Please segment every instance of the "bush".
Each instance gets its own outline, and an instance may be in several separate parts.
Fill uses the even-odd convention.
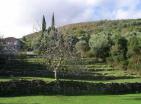
[[[110,54],[110,49],[112,45],[112,42],[110,38],[111,38],[110,35],[112,34],[101,33],[100,34],[96,34],[91,36],[89,43],[89,45],[91,49],[92,52],[93,50],[93,55],[94,53],[95,57],[103,59],[105,62],[106,60],[106,59]]]
[[[11,96],[28,95],[54,95],[52,94],[73,95],[90,94],[119,94],[134,93],[141,92],[141,83],[106,83],[108,84],[100,83],[90,83],[86,82],[68,81],[58,81],[50,82],[45,82],[40,80],[36,80],[30,81],[21,80],[19,81],[1,82],[0,83],[0,96]]]
[[[129,61],[128,70],[133,73],[141,74],[141,55],[135,55],[133,56],[129,59]]]

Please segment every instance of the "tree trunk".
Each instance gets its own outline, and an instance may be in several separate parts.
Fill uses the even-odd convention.
[[[57,70],[55,68],[54,72],[54,76],[55,80],[58,80],[57,74]]]
[[[63,59],[62,56],[59,60],[59,61],[56,66],[54,70],[54,76],[55,80],[59,80],[58,79],[57,73],[58,74],[57,72],[59,69],[62,63]]]

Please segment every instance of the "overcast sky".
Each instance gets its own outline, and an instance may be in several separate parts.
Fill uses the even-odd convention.
[[[55,13],[56,23],[57,26],[73,23],[80,22],[90,21],[94,21],[104,19],[118,19],[137,18],[141,18],[141,0],[0,0],[0,35],[4,36],[5,37],[13,36],[19,38],[25,35],[39,30],[41,26],[41,23],[43,14],[45,15],[47,24],[49,27],[51,20],[51,16],[53,12]]]

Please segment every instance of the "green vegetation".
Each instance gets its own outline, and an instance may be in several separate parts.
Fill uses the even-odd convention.
[[[54,79],[52,78],[38,77],[16,77],[12,76],[10,77],[0,77],[0,82],[3,82],[15,80],[30,80],[28,81],[37,80],[41,80],[49,82],[54,81]]]
[[[26,55],[22,53],[18,55],[7,56],[7,60],[4,65],[6,65],[0,69],[0,80],[2,84],[2,82],[11,81],[9,87],[5,87],[10,91],[14,91],[9,88],[21,88],[19,87],[13,87],[14,85],[11,80],[20,80],[24,82],[24,86],[26,83],[22,80],[28,80],[34,87],[33,80],[41,80],[47,82],[54,85],[55,91],[61,91],[68,92],[65,90],[58,90],[61,85],[58,87],[59,79],[62,84],[62,88],[66,88],[67,90],[72,87],[76,90],[72,91],[79,91],[84,89],[76,89],[85,87],[86,83],[88,88],[93,84],[107,83],[106,84],[111,83],[108,87],[102,87],[104,88],[108,88],[113,91],[118,87],[118,89],[122,88],[125,90],[127,87],[126,82],[128,86],[131,83],[141,82],[141,27],[141,19],[119,20],[108,21],[108,20],[101,21],[95,22],[72,24],[57,28],[55,26],[55,18],[53,13],[52,20],[52,24],[47,29],[45,17],[43,15],[42,26],[42,31],[28,35],[22,38],[24,44],[23,51],[32,51],[36,53],[34,56]],[[0,104],[19,104],[23,103],[34,104],[43,104],[47,103],[54,104],[73,104],[89,104],[93,103],[100,104],[107,104],[111,103],[118,104],[139,104],[140,100],[140,94],[126,95],[105,95],[97,96],[99,95],[90,96],[88,93],[88,96],[49,96],[36,96],[0,98]],[[44,87],[39,85],[35,82],[35,86],[40,88]],[[126,87],[119,88],[124,83]],[[85,91],[89,91],[90,88],[86,89]],[[116,87],[111,85],[115,83]],[[55,84],[53,80],[57,80]],[[134,88],[138,88],[137,84]],[[31,91],[29,94],[35,93]],[[30,85],[26,88],[31,88]],[[0,47],[2,46],[0,41]],[[131,90],[132,87],[128,88]],[[0,58],[3,56],[1,54]],[[36,89],[32,91],[36,91]]]
[[[140,75],[130,73],[129,71],[123,70],[115,69],[109,65],[108,65],[104,63],[95,63],[94,60],[96,59],[87,58],[86,58],[79,60],[81,59],[66,60],[62,66],[62,69],[59,70],[62,71],[58,73],[60,73],[67,72],[63,74],[65,74],[65,77],[60,76],[59,79],[62,80],[68,81],[72,80],[77,81],[84,82],[101,83],[99,82],[105,83],[109,83],[116,82],[120,83],[129,82],[129,83],[140,82],[141,80],[141,79]],[[8,66],[9,67],[5,69],[11,72],[12,70],[11,75],[2,77],[0,77],[0,81],[20,80],[39,80],[50,81],[54,81],[54,77],[47,72],[44,71],[49,70],[41,64],[45,64],[46,59],[42,58],[28,58],[24,60],[29,63],[24,63],[24,62],[17,64],[18,66],[14,65],[16,66]],[[70,76],[71,75],[68,73],[72,73],[77,74],[75,77],[74,79],[72,74],[72,78],[67,76]],[[23,73],[25,73],[24,76],[21,76],[23,75],[22,72]],[[37,74],[40,72],[42,74]],[[20,73],[22,74],[19,74],[18,73]],[[27,74],[30,73],[32,74]],[[16,71],[17,73],[16,75]],[[33,63],[35,64],[32,64]],[[80,77],[82,78],[79,78]],[[89,78],[90,77],[92,78]]]
[[[58,96],[60,95],[56,96],[33,96],[17,97],[6,97],[0,98],[0,103],[3,104],[47,104],[45,103],[54,104],[73,104],[71,103],[76,104],[140,104],[141,96],[140,98],[141,94],[128,94],[126,95],[102,95],[98,96],[100,95],[90,96],[91,95],[83,96]]]
[[[133,31],[135,28],[140,26],[140,19],[134,20],[109,21],[95,22],[95,27],[99,27],[102,25],[106,26],[110,26],[111,30],[107,31],[107,28],[103,30],[96,32],[91,32],[79,30],[80,28],[93,27],[92,23],[84,23],[77,25],[65,26],[71,29],[71,26],[78,27],[73,30],[67,35],[65,33],[65,27],[60,27],[59,29],[55,28],[54,14],[53,13],[52,21],[52,25],[46,30],[46,22],[44,16],[42,22],[42,30],[41,34],[37,36],[37,40],[38,46],[34,46],[37,48],[33,49],[27,45],[27,50],[31,48],[34,51],[38,51],[38,55],[44,55],[39,58],[38,57],[30,59],[22,59],[20,65],[15,66],[13,69],[21,70],[21,74],[26,73],[24,77],[36,77],[41,75],[43,78],[42,74],[37,75],[38,71],[48,70],[56,74],[53,76],[57,77],[56,73],[60,74],[58,79],[65,80],[78,80],[82,81],[101,82],[124,82],[126,81],[133,82],[140,79],[139,73],[135,74],[138,70],[140,72],[140,34],[140,30]],[[124,33],[120,30],[113,30],[117,28],[115,28],[123,25],[124,24],[129,24],[123,28],[128,28],[132,27],[132,32]],[[30,43],[30,39],[28,36],[23,38],[26,44]],[[34,73],[35,70],[35,75],[32,76],[27,74],[29,70],[30,73]],[[75,35],[69,35],[72,31],[74,32],[78,30]],[[47,74],[46,77],[48,78],[52,78],[52,74]],[[16,76],[18,75],[11,72],[12,76]],[[85,60],[82,59],[85,57],[90,57]],[[71,61],[66,64],[65,63],[66,60]],[[77,58],[78,60],[71,60],[74,58]],[[89,59],[95,59],[96,60],[89,61]],[[115,74],[119,72],[124,74]],[[68,52],[69,54],[72,57],[68,57]],[[98,66],[96,66],[100,63],[103,63]],[[72,66],[69,64],[73,62]],[[11,68],[12,64],[11,66],[6,69]],[[23,64],[24,68],[21,68]],[[79,61],[82,62],[80,65]],[[114,28],[112,27],[114,24]],[[34,35],[33,38],[34,41]],[[64,32],[59,32],[62,31]],[[43,68],[38,68],[41,67]]]
[[[71,55],[74,55],[80,58],[81,57],[86,57],[95,58],[104,62],[106,62],[114,67],[114,68],[119,69],[127,70],[134,73],[135,72],[140,72],[137,74],[141,73],[140,68],[140,62],[141,64],[140,57],[140,52],[141,48],[140,44],[141,38],[140,39],[141,29],[140,27],[141,23],[141,19],[118,20],[109,21],[107,20],[95,22],[83,23],[74,24],[63,26],[64,27],[55,28],[54,16],[53,14],[52,21],[52,26],[45,30],[44,35],[46,36],[45,40],[41,44],[41,45],[44,49],[50,45],[53,43],[51,41],[50,43],[50,38],[46,38],[49,37],[57,37],[58,32],[60,33],[64,43],[64,49],[70,51]],[[31,37],[36,40],[37,38],[41,36],[37,33],[30,35],[23,37],[26,38],[30,41]],[[46,47],[46,43],[48,43],[48,44]],[[44,27],[41,28],[45,29],[43,24]],[[60,39],[60,37],[57,38]],[[45,41],[47,41],[49,42],[45,42]],[[34,48],[33,51],[35,51]],[[35,36],[36,38],[33,37]]]

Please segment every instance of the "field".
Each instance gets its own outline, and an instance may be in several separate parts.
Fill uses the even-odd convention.
[[[126,95],[103,95],[98,96],[98,95],[93,96],[87,95],[89,96],[58,96],[60,95],[56,96],[33,96],[17,97],[6,97],[0,98],[0,104],[140,104],[141,100],[141,94],[130,94]]]
[[[136,94],[118,95],[91,95],[87,94],[89,95],[70,96],[55,95],[51,96],[42,96],[44,95],[38,96],[25,96],[7,97],[0,97],[0,104],[140,104],[141,100],[141,94]],[[115,82],[116,83],[124,83],[126,82],[130,83],[141,82],[141,78],[140,75],[132,74],[126,71],[125,71],[118,69],[114,69],[110,66],[104,63],[105,64],[93,63],[89,64],[89,63],[86,64],[82,63],[78,63],[72,66],[73,65],[70,65],[66,66],[69,68],[67,70],[73,71],[77,73],[77,69],[79,73],[79,71],[82,70],[81,75],[83,75],[84,73],[83,79],[75,79],[63,78],[59,80],[65,80],[65,81],[69,80],[86,82],[97,83],[111,83]],[[0,77],[0,81],[1,81],[20,80],[22,79],[27,80],[37,80],[50,81],[54,81],[54,78],[44,77],[28,76],[20,77],[10,76],[6,76],[4,77]],[[89,76],[93,79],[87,79],[87,75],[89,78]],[[27,70],[33,70],[31,69],[27,67],[26,71]],[[109,77],[112,77],[112,79],[105,79]],[[97,77],[101,79],[96,79]],[[36,69],[34,70],[35,72],[36,70]],[[86,74],[86,78],[85,76]]]

